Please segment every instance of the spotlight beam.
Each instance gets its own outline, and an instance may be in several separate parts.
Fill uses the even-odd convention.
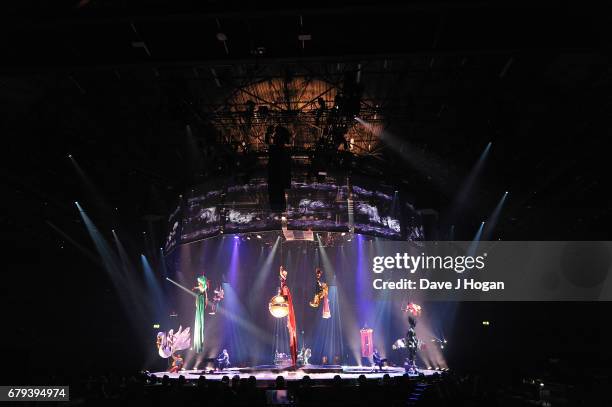
[[[190,290],[177,282],[167,277],[166,276],[166,280],[170,282],[175,285],[181,289],[194,297],[197,297],[197,295]]]
[[[498,222],[503,206],[508,195],[508,190],[503,195],[491,214],[487,222],[487,224],[484,230],[482,240],[489,240],[492,238],[494,229]]]
[[[253,292],[259,292],[270,273],[276,254],[279,245],[280,239],[280,235],[276,240],[263,265],[261,270],[259,272],[253,285]]]
[[[454,203],[453,208],[457,214],[465,206],[469,196],[472,192],[476,183],[478,177],[482,171],[492,145],[490,141],[486,146],[484,150],[466,178],[460,188]]]
[[[469,246],[467,251],[467,255],[473,256],[475,254],[480,242],[485,224],[485,223],[486,222],[482,221],[472,241]]]

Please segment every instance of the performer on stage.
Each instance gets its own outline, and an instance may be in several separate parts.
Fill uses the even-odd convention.
[[[296,320],[290,291],[287,285],[287,280],[288,272],[282,265],[280,266],[279,277],[280,281],[279,294],[284,297],[288,304],[287,328],[289,333],[290,347],[291,358],[293,366],[297,366],[297,333]]]
[[[378,366],[380,372],[381,371],[382,371],[383,364],[387,361],[387,359],[381,357],[378,351],[379,350],[375,348],[373,353],[372,355],[373,363]]]
[[[217,360],[217,366],[218,370],[223,370],[229,367],[230,365],[229,355],[227,349],[223,349],[223,351],[218,355]]]
[[[303,365],[308,365],[309,363],[309,359],[311,356],[311,349],[309,348],[305,348],[305,346],[303,345],[298,355],[298,362]]]
[[[182,369],[184,362],[182,355],[176,353],[176,357],[173,353],[172,358],[173,360],[172,365],[169,371],[171,373],[177,373]]]
[[[323,307],[322,316],[325,320],[331,317],[331,315],[328,298],[328,286],[322,279],[323,274],[320,268],[317,267],[315,270],[315,275],[316,279],[315,286],[315,294],[313,300],[308,304],[312,307],[317,308],[322,301]]]
[[[221,285],[214,290],[214,295],[212,300],[210,309],[209,314],[211,315],[215,315],[218,308],[220,302],[223,300],[224,296],[224,291]]]
[[[196,305],[194,329],[194,339],[193,341],[194,349],[198,354],[202,351],[204,340],[204,317],[205,311],[208,301],[207,295],[208,283],[207,278],[203,275],[196,279],[198,284],[198,285],[192,289],[196,294]]]
[[[419,343],[417,338],[415,329],[417,321],[413,317],[409,317],[409,328],[406,334],[405,342],[408,353],[405,364],[405,369],[407,373],[418,373],[416,365],[416,354],[418,349]]]

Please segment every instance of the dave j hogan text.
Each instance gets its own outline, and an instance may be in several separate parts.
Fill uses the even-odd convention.
[[[498,281],[479,281],[474,279],[462,278],[456,280],[455,282],[451,281],[433,281],[424,278],[418,279],[403,279],[392,281],[386,281],[382,279],[373,279],[373,288],[376,290],[457,290],[480,291],[486,292],[493,290],[503,290],[505,286],[504,282]]]

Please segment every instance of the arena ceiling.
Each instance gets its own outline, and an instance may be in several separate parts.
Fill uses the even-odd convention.
[[[486,144],[493,140],[492,157],[466,221],[466,237],[507,189],[513,192],[501,228],[504,238],[519,237],[536,225],[541,230],[574,235],[588,231],[610,216],[609,202],[601,200],[604,150],[599,143],[611,133],[604,113],[609,109],[612,74],[605,40],[610,34],[609,16],[591,8],[567,8],[518,2],[487,4],[475,3],[339,1],[332,5],[319,1],[293,5],[270,2],[93,1],[27,2],[4,6],[0,40],[3,62],[0,71],[1,128],[7,143],[3,165],[3,196],[11,196],[1,222],[9,240],[15,235],[39,238],[57,248],[69,244],[49,223],[74,237],[85,235],[72,201],[81,200],[103,224],[122,226],[136,234],[149,229],[163,236],[158,219],[166,216],[176,196],[190,186],[212,178],[233,175],[244,151],[263,152],[266,126],[283,122],[294,132],[294,147],[309,150],[323,131],[324,114],[317,120],[319,96],[330,110],[348,72],[358,76],[362,87],[359,114],[375,128],[365,128],[349,122],[349,149],[360,157],[355,171],[403,186],[418,207],[443,211]],[[400,143],[391,147],[379,139],[381,130],[395,135]],[[66,156],[71,154],[87,176],[85,183]]]

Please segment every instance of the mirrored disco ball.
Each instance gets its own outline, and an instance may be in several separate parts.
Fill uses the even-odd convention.
[[[277,295],[272,297],[269,303],[269,310],[272,315],[276,318],[282,318],[288,315],[289,310],[289,306],[287,300],[281,295]]]

